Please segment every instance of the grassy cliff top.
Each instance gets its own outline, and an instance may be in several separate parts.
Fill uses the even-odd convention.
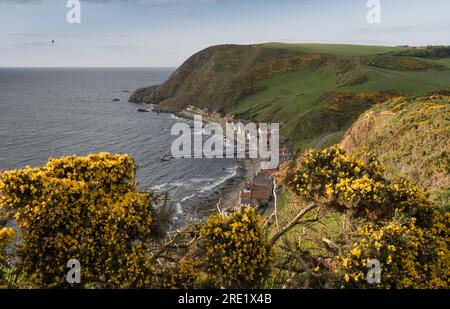
[[[331,44],[309,43],[288,43],[273,42],[269,43],[261,44],[262,47],[280,49],[287,49],[299,52],[308,53],[325,53],[340,56],[363,56],[367,55],[380,54],[392,52],[398,52],[403,51],[407,48],[401,47],[384,46],[374,45],[366,45],[344,44]]]
[[[415,96],[447,88],[450,84],[450,56],[448,48],[444,47],[436,51],[432,48],[412,50],[400,47],[324,44],[299,44],[269,43],[254,45],[223,45],[210,47],[197,53],[184,62],[164,84],[138,90],[132,97],[132,101],[158,104],[154,110],[165,112],[177,112],[191,105],[237,118],[263,122],[280,122],[281,132],[294,149],[300,152],[309,147],[324,147],[339,141],[348,128],[359,115],[372,106],[400,96]]]
[[[342,142],[344,148],[359,157],[363,157],[370,152],[374,154],[386,168],[386,173],[391,177],[401,176],[406,177],[425,191],[429,190],[433,193],[433,197],[444,204],[450,205],[450,92],[412,98],[403,98],[376,106],[372,108],[359,117],[346,134]]]

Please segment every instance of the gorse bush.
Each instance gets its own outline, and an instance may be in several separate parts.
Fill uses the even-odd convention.
[[[113,155],[102,153],[85,157],[64,157],[60,159],[52,159],[42,168],[28,168],[2,173],[0,180],[0,206],[5,216],[13,217],[21,233],[21,240],[17,247],[18,267],[23,275],[24,280],[30,287],[57,287],[66,286],[67,260],[78,259],[82,266],[82,284],[97,285],[101,287],[115,287],[142,286],[149,283],[148,278],[150,270],[146,265],[146,243],[151,237],[152,210],[151,203],[152,199],[151,195],[137,192],[134,176],[136,168],[132,159],[127,155]]]
[[[273,261],[272,249],[266,237],[260,217],[253,208],[246,208],[230,214],[220,213],[210,216],[206,222],[198,226],[197,237],[173,267],[165,273],[162,283],[162,287],[169,288],[258,288],[263,286],[271,273]]]
[[[52,288],[72,286],[66,281],[67,263],[70,259],[79,259],[81,266],[81,286],[115,288],[144,287],[185,288],[212,286],[217,287],[260,287],[270,272],[271,252],[261,224],[261,218],[251,209],[235,213],[228,217],[214,215],[198,229],[194,226],[182,237],[190,246],[177,244],[154,236],[155,217],[166,218],[153,208],[157,199],[148,193],[141,193],[136,190],[135,176],[136,166],[130,156],[102,153],[83,157],[74,156],[51,160],[42,168],[28,168],[1,173],[0,181],[0,203],[3,220],[13,220],[20,231],[20,240],[15,246],[17,261],[14,265],[21,277],[15,286]],[[2,228],[0,232],[0,249],[11,243],[15,233],[11,228]],[[165,233],[162,229],[157,234]]]
[[[260,216],[256,214],[254,209],[250,207],[242,211],[237,212],[228,217],[224,217],[220,214],[215,214],[209,217],[208,221],[201,229],[200,234],[204,240],[201,245],[204,255],[204,266],[212,284],[217,287],[236,288],[252,288],[261,287],[270,274],[272,258],[272,252],[262,227]]]
[[[387,211],[386,207],[381,207],[384,201],[385,195],[385,184],[382,176],[383,171],[379,163],[373,157],[367,164],[350,156],[341,147],[334,146],[320,151],[314,150],[307,151],[298,161],[295,171],[287,180],[290,187],[299,195],[307,201],[315,201],[323,203],[330,207],[340,211],[354,211],[356,215],[377,218],[383,216]]]
[[[168,234],[161,224],[168,225],[171,212],[165,212],[154,195],[137,191],[135,179],[136,166],[131,156],[103,153],[81,157],[74,156],[51,160],[42,168],[27,168],[0,173],[0,286],[40,288],[79,287],[120,288],[258,288],[268,285],[290,287],[448,288],[450,284],[450,214],[438,208],[415,186],[403,178],[387,179],[380,163],[372,155],[365,155],[365,161],[355,159],[336,145],[323,150],[310,150],[300,157],[295,168],[284,165],[279,175],[294,194],[296,204],[292,218],[272,224],[277,212],[265,221],[250,207],[228,214],[220,213],[212,215],[203,223],[189,223],[182,229]],[[81,265],[81,286],[67,283],[67,261],[78,259]],[[376,285],[366,282],[367,260],[380,260],[381,282]],[[331,226],[336,213],[345,224]],[[319,224],[329,226],[318,232]],[[295,226],[302,226],[301,236]],[[4,226],[9,221],[14,228]]]
[[[362,226],[358,232],[359,238],[347,256],[340,258],[341,263],[338,272],[341,287],[367,287],[390,288],[450,288],[450,253],[449,246],[450,224],[450,217],[448,213],[444,216],[439,215],[434,218],[436,222],[429,228],[425,229],[415,225],[415,218],[397,218],[382,227],[375,227],[369,224]],[[380,283],[374,284],[368,284],[366,280],[367,266],[367,260],[376,259],[380,261],[381,271]]]
[[[343,212],[349,212],[363,220],[357,226],[357,231],[353,237],[350,250],[342,248],[338,266],[335,270],[338,276],[337,281],[340,287],[424,288],[441,288],[450,286],[450,262],[449,257],[450,233],[449,214],[441,212],[418,188],[406,180],[401,178],[390,181],[384,177],[382,168],[377,160],[369,155],[366,163],[347,155],[338,145],[322,150],[312,150],[307,152],[299,160],[295,171],[288,173],[288,184],[297,195],[306,200],[316,202],[325,207]],[[381,283],[372,286],[366,282],[367,260],[376,259],[381,262]]]
[[[367,219],[378,221],[391,218],[397,209],[402,211],[403,215],[416,218],[418,224],[422,226],[429,224],[433,214],[436,210],[431,201],[415,186],[405,179],[398,178],[391,181],[384,177],[384,170],[375,157],[368,155],[366,163],[347,154],[340,146],[334,146],[321,150],[309,150],[299,160],[295,172],[288,177],[288,183],[298,195],[309,201],[315,201],[342,212],[351,211],[353,215]]]
[[[201,283],[201,279],[200,276],[201,272],[200,263],[190,258],[186,258],[180,262],[178,266],[164,278],[162,286],[163,288],[174,289],[189,289],[198,287]]]
[[[423,70],[438,69],[442,67],[432,62],[426,61],[411,57],[395,56],[365,56],[367,57],[362,57],[361,62],[364,64],[375,67],[396,70]]]
[[[6,268],[6,254],[5,250],[6,246],[10,244],[13,240],[16,234],[15,232],[12,228],[6,227],[0,227],[0,288],[1,288],[7,285],[6,284],[4,277],[3,269]]]
[[[5,258],[4,254],[4,250],[6,246],[12,242],[16,234],[14,230],[12,228],[6,227],[1,227],[0,230],[0,263],[3,263]]]

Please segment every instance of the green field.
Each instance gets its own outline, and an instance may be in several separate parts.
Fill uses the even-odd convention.
[[[333,55],[334,59],[314,70],[307,70],[301,69],[294,72],[279,75],[257,82],[266,89],[242,100],[232,112],[236,117],[261,121],[272,121],[282,123],[282,132],[293,144],[296,150],[301,151],[308,147],[319,145],[326,146],[340,138],[355,119],[355,115],[349,115],[347,122],[339,124],[335,129],[318,134],[313,127],[322,125],[325,123],[317,123],[317,113],[320,113],[324,103],[318,99],[326,92],[372,93],[389,90],[395,90],[407,96],[413,96],[428,93],[450,87],[450,58],[434,60],[407,58],[414,61],[428,62],[442,66],[438,69],[422,70],[387,69],[361,64],[360,57],[378,53],[385,53],[403,49],[398,47],[340,45],[268,43],[262,46],[272,48],[285,48],[304,53],[325,53]],[[340,78],[335,69],[335,60],[343,57],[355,62],[355,67],[346,74],[360,73],[367,75],[367,81],[358,85],[339,85]],[[303,132],[306,127],[312,127],[311,134],[304,133],[296,134],[300,125]]]
[[[446,68],[450,68],[450,58],[445,58],[443,59],[435,60],[431,60],[432,62],[448,67]]]
[[[302,44],[269,43],[253,45],[221,45],[208,48],[192,56],[162,85],[142,102],[157,104],[154,110],[164,112],[175,112],[180,111],[191,105],[210,111],[216,111],[223,115],[232,115],[237,119],[251,120],[263,122],[280,122],[281,132],[287,143],[296,151],[300,152],[309,147],[323,147],[339,140],[348,128],[362,113],[373,105],[405,96],[417,96],[448,88],[450,82],[450,55],[446,47],[409,49],[401,47],[348,45],[342,44]]]
[[[287,49],[305,53],[325,53],[340,56],[360,56],[393,52],[404,50],[404,48],[400,47],[378,46],[361,45],[345,44],[322,44],[308,43],[298,44],[280,43],[275,42],[271,43],[268,43],[260,45],[268,48]]]

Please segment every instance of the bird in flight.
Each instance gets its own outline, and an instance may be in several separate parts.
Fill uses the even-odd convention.
[[[55,40],[51,40],[51,41],[52,46],[55,42]]]

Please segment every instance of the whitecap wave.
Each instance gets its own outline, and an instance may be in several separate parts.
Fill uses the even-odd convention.
[[[162,184],[153,186],[149,189],[156,191],[159,191],[160,190],[166,186],[168,185],[168,183],[164,183]]]
[[[214,178],[196,178],[189,180],[194,183],[210,182],[214,180]]]
[[[196,193],[194,193],[192,194],[187,196],[181,199],[181,202],[185,202],[186,200],[190,199],[196,195]]]
[[[177,203],[176,206],[176,214],[178,215],[182,215],[183,213],[183,212],[182,208],[181,203]]]
[[[229,179],[237,175],[237,166],[235,166],[231,168],[227,168],[227,172],[229,170],[231,170],[231,172],[222,177],[221,177],[216,181],[201,188],[202,189],[198,192],[203,193],[209,191],[222,184]]]
[[[174,114],[170,114],[170,116],[168,116],[172,119],[179,120],[185,120],[181,118]]]
[[[151,190],[156,191],[160,191],[164,188],[167,187],[171,188],[175,188],[183,186],[183,183],[179,182],[170,182],[168,183],[164,183],[159,185],[155,185],[150,188]]]

